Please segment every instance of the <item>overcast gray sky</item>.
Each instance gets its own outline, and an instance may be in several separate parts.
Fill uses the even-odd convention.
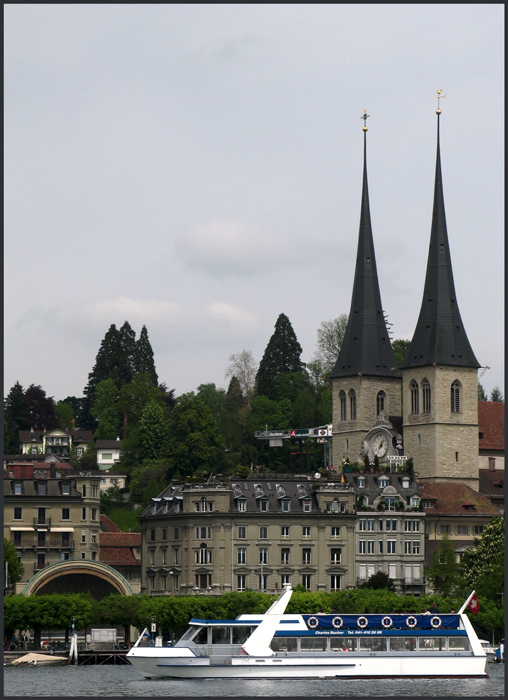
[[[146,324],[159,378],[180,395],[210,381],[227,389],[228,355],[248,348],[259,363],[280,312],[288,315],[303,350],[302,361],[313,358],[319,323],[349,312],[360,214],[363,144],[361,115],[368,110],[368,171],[371,214],[382,301],[395,338],[412,338],[421,304],[430,233],[435,165],[437,88],[448,95],[441,103],[441,151],[446,213],[458,304],[469,339],[480,364],[490,366],[480,380],[489,393],[498,384],[504,392],[504,33],[503,4],[233,4],[78,4],[56,5],[6,4],[5,9],[5,394],[15,382],[40,384],[56,400],[82,393],[108,326],[128,320],[137,335]]]

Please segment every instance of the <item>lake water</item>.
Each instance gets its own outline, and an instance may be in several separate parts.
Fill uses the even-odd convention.
[[[43,667],[4,667],[4,697],[15,698],[22,696],[83,697],[190,697],[296,697],[300,696],[319,697],[473,697],[505,697],[504,664],[488,664],[489,679],[446,679],[422,680],[418,679],[370,680],[197,680],[145,680],[133,666],[83,666]]]

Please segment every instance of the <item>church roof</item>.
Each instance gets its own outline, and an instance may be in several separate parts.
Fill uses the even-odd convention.
[[[341,348],[336,364],[331,373],[331,377],[346,377],[361,374],[369,376],[395,376],[396,359],[390,342],[381,302],[374,248],[371,224],[367,177],[366,154],[366,128],[364,128],[364,161],[361,212],[355,273],[350,313]]]
[[[456,298],[446,223],[440,156],[439,121],[439,109],[438,111],[437,134],[437,152],[433,211],[429,252],[422,304],[416,328],[409,348],[401,367],[405,368],[434,365],[432,364],[476,368],[480,366],[469,343],[461,318]]]

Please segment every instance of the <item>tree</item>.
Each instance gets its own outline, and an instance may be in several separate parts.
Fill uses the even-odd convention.
[[[224,445],[218,424],[211,411],[202,399],[191,392],[179,397],[169,420],[169,441],[168,454],[175,466],[182,475],[191,475],[198,469],[206,469],[213,473],[224,458]]]
[[[482,595],[496,602],[502,607],[499,594],[504,591],[504,549],[505,543],[504,518],[500,516],[492,519],[484,530],[481,538],[474,538],[473,543],[474,548],[468,549],[463,553],[460,568],[460,573],[465,589],[470,590],[475,589],[479,595]]]
[[[114,439],[119,435],[120,427],[120,413],[118,403],[118,389],[112,379],[108,378],[99,382],[96,388],[96,399],[91,409],[91,413],[98,422],[94,435],[95,439]]]
[[[410,345],[411,341],[402,339],[397,339],[392,342],[392,347],[394,351],[398,367],[400,366],[405,358]]]
[[[170,462],[166,459],[156,459],[146,461],[133,467],[130,474],[129,488],[134,501],[141,504],[141,508],[148,505],[151,498],[159,495],[167,486],[168,480],[166,475],[170,469]]]
[[[8,578],[5,582],[5,587],[14,590],[15,583],[22,579],[24,568],[20,561],[19,562],[17,551],[13,543],[4,538],[4,546],[3,559],[4,563],[3,570],[5,574],[7,563],[7,570]]]
[[[145,406],[142,411],[139,423],[141,456],[142,461],[157,459],[162,455],[168,435],[168,427],[164,407],[158,402],[151,400]]]
[[[457,584],[459,571],[454,548],[452,543],[448,535],[444,534],[437,547],[430,559],[429,565],[426,569],[426,577],[435,592],[439,593],[446,597],[453,593]]]
[[[19,431],[28,429],[30,426],[30,418],[29,409],[24,390],[20,383],[16,382],[9,392],[4,401],[4,454],[14,454],[18,452],[19,448]]]
[[[74,416],[74,412],[72,407],[69,403],[62,401],[57,401],[54,408],[58,423],[59,427],[65,430],[70,430],[73,428],[75,421]]]
[[[58,422],[54,408],[54,403],[52,397],[47,397],[45,392],[40,385],[31,384],[25,392],[26,403],[30,419],[30,427],[41,430],[45,428],[48,430],[52,430],[58,427]]]
[[[348,316],[342,313],[339,317],[326,321],[322,321],[320,327],[317,332],[317,349],[313,357],[313,362],[317,363],[324,375],[329,375],[336,363],[342,344],[348,320]]]
[[[256,377],[257,389],[257,394],[266,396],[272,399],[278,399],[276,383],[281,375],[297,373],[303,370],[305,366],[300,359],[302,349],[297,339],[291,324],[287,316],[280,314],[275,325],[275,330],[268,343],[258,369]]]
[[[155,367],[154,358],[154,354],[148,337],[148,333],[145,325],[143,325],[139,339],[136,341],[135,346],[134,369],[136,374],[147,373],[150,377],[154,385],[157,386],[158,382],[158,378]]]
[[[244,349],[240,352],[229,356],[229,364],[224,375],[226,379],[236,377],[248,408],[250,406],[250,402],[254,394],[255,381],[257,368],[252,352],[249,350]]]
[[[488,397],[481,383],[478,382],[478,401],[488,401]]]
[[[504,398],[499,387],[497,385],[492,391],[490,397],[490,401],[497,402],[504,402]]]
[[[395,588],[393,582],[389,577],[388,574],[382,571],[379,571],[374,574],[370,576],[368,580],[360,586],[360,588],[375,589],[385,589],[395,593]]]

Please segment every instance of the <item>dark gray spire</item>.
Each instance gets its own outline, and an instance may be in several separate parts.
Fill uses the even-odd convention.
[[[438,110],[437,133],[437,153],[433,212],[429,252],[423,298],[419,317],[414,335],[402,366],[403,368],[436,365],[471,367],[477,368],[480,366],[473,352],[464,329],[456,299],[445,214],[440,155],[440,137],[439,124],[440,110]]]
[[[382,307],[378,281],[371,224],[368,190],[366,156],[366,126],[364,126],[364,161],[361,214],[355,274],[350,313],[343,341],[336,364],[330,376],[335,377],[357,376],[359,374],[370,376],[395,376],[396,359],[390,342]]]

